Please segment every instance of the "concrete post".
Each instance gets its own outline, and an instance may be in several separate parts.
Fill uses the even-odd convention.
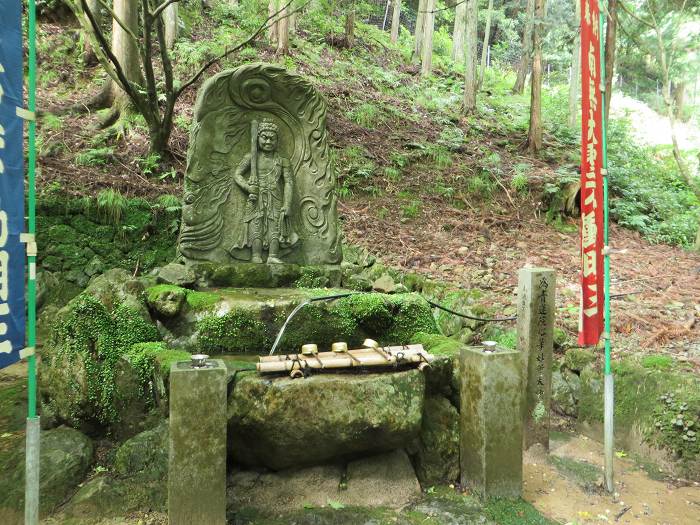
[[[220,360],[207,360],[205,368],[193,368],[189,362],[174,363],[171,368],[170,381],[170,439],[168,490],[169,525],[191,525],[195,524],[226,525],[226,409],[227,377],[225,364]]]
[[[538,442],[549,450],[549,440],[552,366],[556,279],[554,270],[543,268],[524,268],[519,271],[517,321],[518,349],[523,355],[524,374],[526,391],[523,416],[525,421],[524,440],[523,444],[526,450]]]
[[[460,459],[461,483],[483,497],[498,497],[515,498],[520,497],[522,488],[522,437],[523,431],[522,410],[523,394],[522,357],[520,352],[499,347],[466,347],[461,349],[460,358],[461,401],[460,408]]]

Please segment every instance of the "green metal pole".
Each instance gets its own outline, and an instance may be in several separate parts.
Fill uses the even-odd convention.
[[[36,132],[36,123],[34,118],[30,118],[28,128],[28,201],[27,205],[28,227],[27,257],[28,261],[27,300],[27,347],[32,351],[28,357],[28,410],[26,444],[25,485],[25,525],[37,525],[39,518],[40,445],[40,426],[36,403],[37,394],[36,357],[33,351],[36,346],[36,246],[34,237],[36,228],[35,212],[36,204],[35,194]],[[28,0],[28,109],[31,115],[35,115],[36,89],[36,9],[35,0]]]
[[[607,140],[605,94],[605,50],[604,21],[608,12],[603,0],[599,0],[599,36],[602,103],[602,158],[603,192],[604,234],[604,341],[605,354],[604,377],[604,441],[605,463],[605,484],[608,492],[614,492],[613,468],[614,456],[614,381],[611,369],[611,320],[610,297],[610,267],[609,236],[608,175]]]

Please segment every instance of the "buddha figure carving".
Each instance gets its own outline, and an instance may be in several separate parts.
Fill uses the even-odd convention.
[[[289,219],[292,206],[293,182],[293,174],[289,160],[278,154],[278,126],[271,121],[265,120],[259,124],[254,120],[251,127],[252,144],[251,153],[245,156],[236,169],[234,179],[240,189],[248,195],[244,219],[246,234],[243,245],[234,248],[250,247],[252,252],[251,263],[263,263],[263,249],[268,250],[267,262],[274,264],[283,263],[279,258],[280,247],[294,246],[298,238]]]
[[[342,258],[336,206],[335,172],[330,158],[326,127],[326,104],[320,94],[304,79],[277,66],[252,64],[218,74],[207,81],[199,92],[191,133],[185,182],[185,194],[177,252],[184,262],[294,264],[338,264]]]

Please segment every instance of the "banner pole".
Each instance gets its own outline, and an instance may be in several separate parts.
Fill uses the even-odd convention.
[[[605,105],[606,98],[605,87],[606,80],[605,73],[605,51],[604,20],[608,11],[603,0],[599,0],[599,37],[602,103],[602,162],[603,186],[604,240],[604,319],[605,326],[604,339],[605,356],[604,375],[604,427],[605,485],[608,492],[614,493],[613,467],[614,457],[614,380],[611,369],[611,319],[610,296],[610,260],[609,239],[608,172],[606,115],[607,109]]]
[[[28,124],[28,232],[30,241],[27,245],[28,276],[27,285],[27,346],[30,351],[28,358],[28,410],[26,444],[25,487],[25,525],[38,525],[39,513],[40,451],[40,425],[37,413],[37,390],[36,357],[34,351],[36,344],[36,246],[34,240],[36,225],[35,215],[36,203],[35,193],[36,133],[36,121],[33,117]],[[28,111],[35,116],[36,88],[36,5],[35,0],[28,0]]]

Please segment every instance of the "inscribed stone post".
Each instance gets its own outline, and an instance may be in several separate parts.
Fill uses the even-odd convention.
[[[226,368],[222,360],[209,360],[206,368],[194,368],[188,363],[174,363],[171,368],[170,381],[170,442],[168,488],[168,512],[170,525],[191,525],[195,524],[226,525]]]
[[[521,415],[521,407],[523,400],[523,377],[522,356],[520,352],[499,347],[464,347],[460,354],[460,459],[461,483],[483,497],[498,497],[515,498],[520,497],[522,488],[522,444],[523,422]]]
[[[519,271],[518,296],[518,318],[517,322],[518,350],[522,352],[526,392],[523,415],[525,423],[524,440],[523,444],[526,450],[538,442],[549,450],[549,440],[553,338],[555,304],[555,290],[556,280],[554,270],[543,268],[524,268]]]

